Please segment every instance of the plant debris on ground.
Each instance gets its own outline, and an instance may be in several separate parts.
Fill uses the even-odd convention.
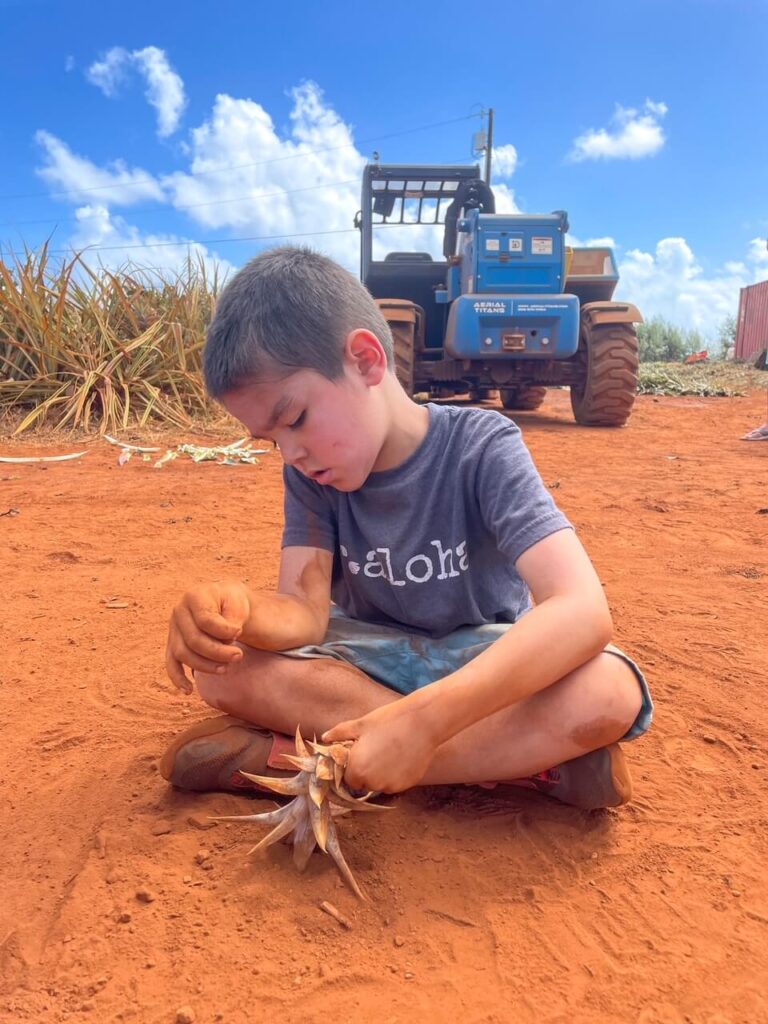
[[[768,388],[768,373],[756,369],[748,364],[725,361],[714,361],[686,365],[679,363],[641,363],[637,394],[643,394],[710,397],[734,397],[746,395],[751,389]]]

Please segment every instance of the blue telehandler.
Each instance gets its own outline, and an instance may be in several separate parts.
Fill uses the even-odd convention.
[[[568,216],[563,210],[544,215],[496,214],[494,193],[480,175],[479,165],[385,165],[373,163],[364,168],[361,210],[354,221],[361,232],[361,279],[379,304],[395,338],[396,374],[408,393],[445,397],[466,393],[479,400],[498,390],[506,410],[534,410],[542,403],[547,386],[568,386],[576,422],[591,426],[622,426],[630,415],[637,387],[638,343],[634,325],[643,319],[635,305],[611,301],[619,277],[611,248],[567,248]],[[401,244],[408,226],[420,251],[390,251],[388,236]],[[435,240],[442,241],[442,257],[435,258]]]

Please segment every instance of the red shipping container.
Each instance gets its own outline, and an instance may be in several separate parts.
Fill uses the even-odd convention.
[[[741,289],[735,347],[735,359],[753,361],[763,350],[768,349],[768,280]]]

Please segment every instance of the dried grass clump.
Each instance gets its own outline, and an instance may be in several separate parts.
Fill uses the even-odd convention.
[[[149,423],[189,427],[195,418],[208,415],[212,409],[205,394],[201,372],[201,351],[220,287],[217,273],[210,277],[203,262],[190,259],[180,274],[164,276],[129,264],[117,271],[90,269],[80,257],[54,264],[45,246],[37,253],[28,253],[11,267],[0,260],[0,414],[21,409],[24,415],[15,432],[20,433],[34,424],[108,432]]]

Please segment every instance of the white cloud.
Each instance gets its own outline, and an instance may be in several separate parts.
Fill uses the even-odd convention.
[[[575,139],[568,157],[572,162],[600,159],[638,159],[655,155],[664,146],[665,136],[660,123],[668,109],[666,104],[647,100],[641,110],[617,106],[612,121],[612,128],[591,129]]]
[[[749,258],[763,274],[768,273],[768,241],[764,238],[759,237],[751,240],[749,250]]]
[[[75,196],[73,203],[92,198],[95,208],[111,208],[148,198],[169,203],[202,231],[255,237],[254,250],[283,239],[307,243],[333,257],[354,272],[359,268],[359,234],[353,230],[354,215],[360,206],[360,186],[366,158],[355,145],[352,129],[327,102],[320,87],[311,81],[292,89],[288,133],[279,132],[266,108],[252,99],[218,94],[209,117],[191,132],[184,146],[189,162],[188,169],[157,178],[118,162],[104,169],[72,153],[64,142],[45,132],[37,134],[49,163],[38,172],[52,185],[65,189],[100,188],[93,196]],[[442,257],[443,227],[418,225],[382,229],[375,240],[375,254],[380,257],[392,250],[430,251],[437,259]],[[90,68],[90,78],[110,96],[118,89],[133,56],[117,47]],[[498,212],[519,212],[512,190],[506,182],[494,181]],[[500,147],[502,158],[493,169],[500,175],[510,173],[517,155],[513,145]],[[121,221],[124,235],[129,228]]]
[[[97,203],[80,206],[75,212],[77,227],[68,244],[74,251],[82,252],[86,263],[90,263],[89,251],[93,246],[93,255],[101,265],[115,267],[129,262],[151,271],[156,270],[166,279],[174,273],[182,270],[189,257],[204,264],[209,275],[216,269],[221,279],[233,270],[232,265],[213,254],[201,243],[168,234],[142,233],[134,226],[126,223],[124,219],[111,213],[107,206]]]
[[[676,236],[660,240],[653,253],[631,250],[618,262],[620,278],[615,297],[621,300],[635,302],[646,319],[660,315],[679,326],[699,330],[708,338],[714,338],[719,326],[727,315],[734,315],[737,311],[740,289],[764,277],[768,268],[768,261],[763,261],[753,242],[745,259],[741,261],[728,261],[710,273],[705,273],[685,239]]]
[[[127,77],[126,69],[131,59],[129,52],[121,47],[113,47],[106,54],[103,60],[94,62],[86,71],[86,78],[93,84],[100,88],[107,97],[112,97],[116,94],[118,87]]]
[[[495,198],[495,208],[497,214],[517,214],[523,212],[518,205],[516,201],[514,191],[505,183],[496,181],[492,181],[492,188]]]
[[[516,148],[510,144],[506,144],[492,149],[492,172],[499,178],[506,179],[510,177],[514,174],[518,160],[518,156]]]
[[[186,103],[183,81],[171,67],[164,52],[156,47],[150,46],[133,52],[132,56],[146,77],[148,86],[146,96],[149,103],[156,109],[158,116],[158,134],[162,137],[167,137],[175,131]]]
[[[72,55],[67,55],[65,62],[65,71],[70,72],[75,69],[76,64],[75,59]]]
[[[86,72],[87,79],[102,90],[107,97],[115,97],[119,88],[127,79],[130,68],[135,67],[147,82],[146,99],[156,109],[158,120],[158,135],[164,139],[175,131],[186,103],[183,80],[172,68],[164,51],[156,46],[149,46],[139,50],[129,51],[122,47],[115,47],[108,51],[103,59],[92,64]]]
[[[177,172],[162,179],[172,203],[205,228],[230,228],[241,234],[281,236],[328,231],[305,240],[350,267],[357,267],[359,238],[352,230],[354,216],[360,205],[360,184],[366,159],[355,146],[351,129],[326,102],[320,88],[310,81],[292,90],[291,128],[288,137],[279,134],[269,114],[257,101],[218,94],[210,118],[191,132],[189,172]]]
[[[35,170],[55,191],[65,192],[96,191],[98,200],[103,203],[127,205],[146,200],[162,201],[165,197],[159,184],[152,176],[140,169],[129,169],[122,160],[115,161],[106,168],[100,168],[86,158],[73,153],[66,143],[47,131],[41,130],[35,134],[35,139],[45,152],[46,163]],[[71,202],[82,202],[83,196],[74,196]]]
[[[582,248],[609,247],[615,251],[617,247],[616,240],[609,236],[596,237],[585,240],[581,240],[569,232],[566,236],[566,244],[575,248]]]
[[[619,274],[619,280],[614,298],[635,303],[647,321],[658,315],[683,328],[699,330],[706,338],[714,339],[725,316],[736,314],[740,289],[768,276],[768,255],[763,238],[752,239],[743,260],[725,260],[722,266],[707,273],[700,264],[687,241],[676,236],[660,240],[652,253],[634,249],[621,256],[621,246],[611,237],[599,237],[583,240],[569,234],[566,243],[575,247],[608,247],[613,250]]]

